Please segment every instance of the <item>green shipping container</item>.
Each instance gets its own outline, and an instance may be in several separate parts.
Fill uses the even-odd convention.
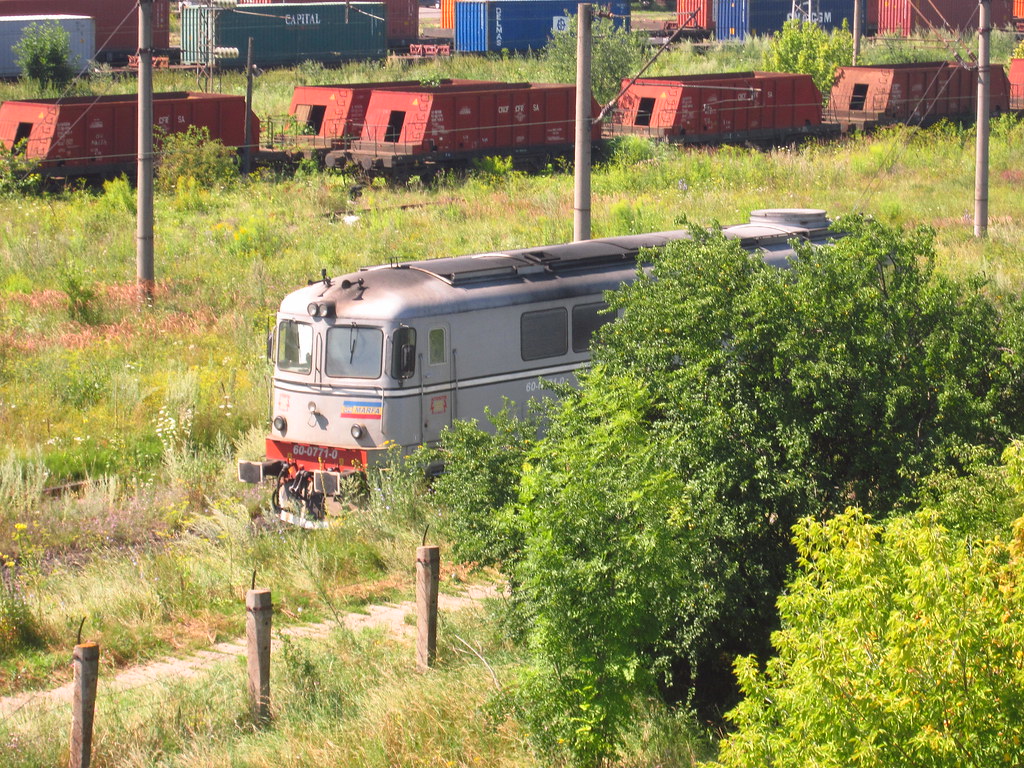
[[[218,67],[244,67],[249,37],[253,38],[255,64],[260,67],[291,66],[307,59],[327,63],[357,59],[380,58],[386,56],[385,4],[376,2],[328,3],[307,3],[256,4],[229,8],[202,6],[184,6],[182,10],[181,61],[185,64],[205,64],[212,42],[212,48],[237,48],[238,58],[217,58]]]

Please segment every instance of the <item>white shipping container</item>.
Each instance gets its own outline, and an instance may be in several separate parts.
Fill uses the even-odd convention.
[[[54,14],[50,15],[16,16],[0,16],[0,77],[16,77],[21,75],[21,71],[17,64],[13,46],[21,40],[25,29],[32,24],[56,23],[66,30],[70,39],[70,63],[73,69],[77,71],[85,67],[95,56],[95,20],[88,16]]]

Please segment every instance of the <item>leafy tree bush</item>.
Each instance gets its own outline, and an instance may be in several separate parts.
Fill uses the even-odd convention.
[[[12,47],[16,62],[24,75],[44,87],[64,88],[75,75],[70,60],[71,55],[70,38],[68,32],[54,21],[40,24],[32,23],[26,27],[20,40]]]
[[[237,179],[237,156],[232,148],[224,146],[220,140],[211,139],[208,128],[191,125],[185,132],[165,134],[157,142],[159,146],[155,187],[161,191],[167,192],[176,190],[181,183],[207,189],[227,187]]]
[[[24,157],[25,139],[16,146],[9,150],[0,144],[0,197],[16,196],[38,194],[43,191],[42,177],[39,173],[37,163]]]
[[[541,687],[524,686],[524,696],[546,712],[557,701],[563,718],[548,718],[548,743],[562,744],[578,762],[594,763],[616,751],[636,700],[655,693],[669,702],[689,701],[710,717],[735,700],[728,660],[742,653],[767,654],[776,601],[795,558],[790,532],[801,517],[825,519],[854,504],[882,516],[914,496],[937,467],[958,473],[971,451],[990,452],[1022,427],[1024,367],[1019,357],[1023,316],[1016,304],[996,305],[980,281],[956,282],[934,274],[933,234],[923,229],[905,233],[874,223],[848,220],[849,236],[821,249],[802,248],[791,270],[776,270],[719,234],[701,232],[655,256],[654,271],[609,298],[623,318],[602,329],[592,372],[552,415],[549,435],[531,454],[521,481],[521,517],[527,542],[515,573],[529,617],[536,669],[549,673]]]
[[[446,470],[433,482],[434,499],[441,510],[440,529],[451,539],[453,555],[460,560],[488,565],[512,561],[522,549],[522,533],[510,506],[518,495],[518,484],[526,454],[536,437],[537,427],[533,421],[518,419],[506,408],[496,413],[487,413],[494,431],[486,432],[478,427],[476,422],[457,421],[441,435],[440,455]]]
[[[650,53],[650,47],[645,34],[614,27],[610,19],[596,19],[593,25],[593,43],[591,55],[592,87],[595,98],[602,104],[606,103],[618,94],[622,77],[632,76],[642,67]],[[576,16],[571,16],[566,31],[556,33],[544,49],[543,59],[550,67],[556,80],[563,82],[576,82],[578,26]]]
[[[827,100],[832,88],[837,67],[852,64],[853,39],[844,22],[842,29],[835,29],[827,33],[814,23],[802,23],[796,20],[791,20],[784,23],[782,31],[773,37],[763,57],[763,68],[767,71],[810,74],[815,84]]]
[[[723,742],[720,761],[731,768],[824,765],[957,767],[1018,764],[1024,729],[1024,632],[1019,585],[1024,572],[1024,519],[1018,521],[1011,539],[976,539],[943,528],[940,515],[929,509],[880,524],[853,508],[827,523],[805,519],[796,528],[801,570],[778,601],[783,628],[772,637],[776,654],[762,671],[755,657],[740,658],[735,666],[746,699],[729,715],[739,730]],[[1016,482],[1020,486],[1020,452],[1015,448]]]

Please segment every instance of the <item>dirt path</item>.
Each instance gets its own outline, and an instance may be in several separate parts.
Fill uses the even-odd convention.
[[[213,665],[234,657],[245,656],[247,648],[245,637],[219,643],[184,658],[169,658],[121,670],[111,678],[104,676],[101,669],[101,684],[105,693],[125,692],[151,683],[172,679],[187,679],[201,674]],[[416,625],[407,623],[406,617],[415,615],[416,607],[413,601],[399,603],[367,606],[367,613],[348,613],[341,616],[345,626],[354,632],[369,628],[382,628],[396,637],[414,639],[416,634]],[[50,708],[61,705],[71,705],[74,689],[72,682],[54,689],[22,693],[0,698],[0,720],[5,720],[22,711],[34,711],[38,707]],[[479,605],[482,599],[497,594],[494,586],[470,586],[461,596],[439,594],[438,607],[440,612],[452,612]],[[291,638],[315,638],[327,636],[338,624],[332,620],[313,624],[291,626],[275,632],[272,644],[272,655],[279,648],[281,635]]]

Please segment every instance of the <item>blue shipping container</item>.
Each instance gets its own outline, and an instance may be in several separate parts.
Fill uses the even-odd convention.
[[[571,18],[577,11],[577,0],[457,0],[455,4],[455,48],[459,52],[515,51],[536,50],[545,46],[554,33],[568,30]],[[604,11],[611,14],[615,28],[630,29],[630,5],[628,0],[615,0],[614,2],[598,5],[594,12]]]
[[[770,35],[780,31],[785,21],[794,17],[792,0],[717,0],[717,38],[721,40],[736,39],[741,40],[754,35]],[[827,31],[840,28],[845,20],[852,30],[855,0],[810,0],[810,19]],[[866,12],[862,17],[862,23],[866,23]],[[807,8],[806,0],[802,4]]]

